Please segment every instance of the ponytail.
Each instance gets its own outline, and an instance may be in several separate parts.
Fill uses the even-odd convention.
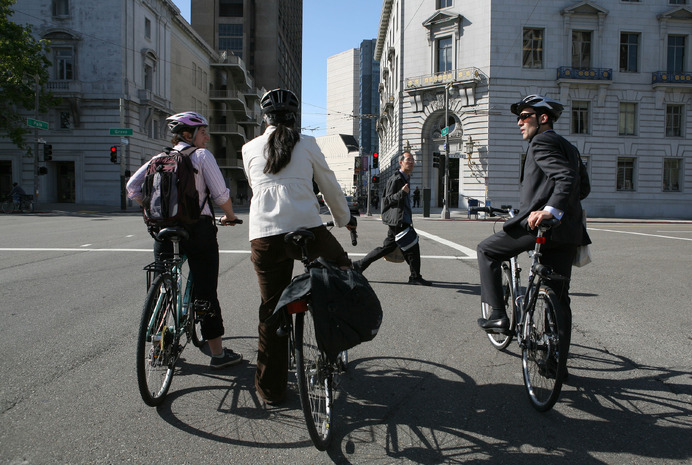
[[[292,127],[295,120],[295,115],[290,113],[291,118],[279,113],[266,114],[268,124],[276,126],[276,129],[269,136],[266,148],[267,161],[263,171],[266,174],[277,174],[286,166],[290,163],[293,149],[300,139],[300,133]]]

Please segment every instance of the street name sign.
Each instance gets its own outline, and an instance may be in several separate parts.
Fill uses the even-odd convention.
[[[40,129],[49,129],[49,126],[48,122],[37,120],[31,118],[27,118],[27,126],[32,127]]]
[[[112,128],[108,131],[110,135],[129,136],[133,135],[133,129],[129,128]]]
[[[447,136],[445,135],[449,134],[450,127],[448,126],[441,130],[441,135],[443,136]]]

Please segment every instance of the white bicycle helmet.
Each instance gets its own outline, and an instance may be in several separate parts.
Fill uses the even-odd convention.
[[[183,112],[168,117],[166,119],[170,131],[174,134],[178,134],[185,130],[191,130],[197,127],[204,126],[208,126],[209,124],[206,118],[200,114],[195,112]]]
[[[558,120],[564,110],[564,106],[559,102],[541,95],[533,94],[525,97],[520,101],[511,105],[511,112],[518,116],[524,108],[531,107],[540,113],[547,113],[554,121]]]
[[[264,114],[281,112],[298,113],[299,103],[297,96],[291,91],[286,89],[275,89],[265,93],[260,101],[260,106]]]

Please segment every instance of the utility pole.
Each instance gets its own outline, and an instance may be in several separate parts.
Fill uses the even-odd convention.
[[[34,167],[33,171],[34,177],[33,195],[34,197],[33,201],[34,209],[35,211],[39,198],[39,147],[38,126],[34,126],[34,138],[35,142],[34,151]],[[38,74],[34,76],[35,84],[35,100],[34,119],[38,121],[39,113],[39,96],[40,86],[39,84],[40,78]]]

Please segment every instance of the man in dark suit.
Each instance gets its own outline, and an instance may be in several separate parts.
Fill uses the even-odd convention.
[[[501,276],[501,263],[513,256],[533,248],[535,244],[536,228],[542,221],[555,217],[562,221],[560,225],[551,229],[546,235],[548,240],[543,249],[542,263],[553,268],[555,272],[569,278],[577,246],[591,243],[582,220],[583,213],[580,201],[590,193],[590,187],[587,174],[577,149],[553,130],[553,124],[560,116],[564,107],[557,101],[538,95],[530,95],[511,106],[524,140],[530,143],[521,171],[520,186],[520,202],[518,214],[504,223],[503,229],[480,243],[477,248],[478,262],[481,281],[481,300],[493,309],[488,319],[478,319],[479,326],[486,331],[499,332],[508,329],[509,320],[505,312]],[[556,293],[560,301],[567,329],[572,326],[569,294],[569,280],[562,282],[546,282]]]
[[[424,279],[421,275],[420,270],[421,266],[420,251],[417,234],[413,228],[413,223],[410,190],[410,179],[415,163],[414,157],[408,152],[403,152],[399,158],[400,169],[388,180],[382,200],[382,221],[389,227],[387,236],[384,241],[382,246],[375,248],[362,259],[353,263],[354,267],[362,272],[375,261],[391,253],[399,246],[410,269],[409,284],[415,285],[430,286],[431,282]]]

